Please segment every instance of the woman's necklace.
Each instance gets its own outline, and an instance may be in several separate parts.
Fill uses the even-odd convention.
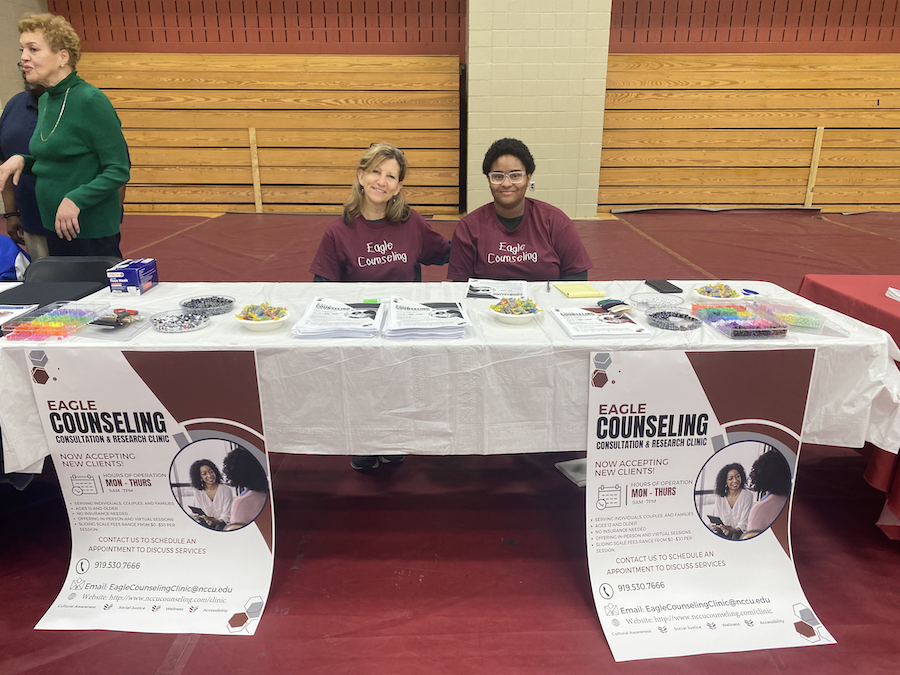
[[[71,87],[66,90],[66,92],[63,103],[57,120],[53,128],[48,136],[44,139],[43,132],[43,120],[42,118],[41,123],[40,136],[42,141],[45,142],[52,136],[56,129],[59,123],[64,112],[68,95],[71,90]]]

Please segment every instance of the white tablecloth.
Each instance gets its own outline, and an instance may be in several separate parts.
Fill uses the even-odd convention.
[[[519,326],[501,323],[488,314],[489,299],[465,299],[473,323],[465,339],[416,341],[384,339],[303,340],[291,337],[289,325],[269,333],[249,332],[228,315],[213,317],[209,328],[176,336],[147,331],[128,343],[77,337],[57,342],[28,343],[0,341],[0,417],[7,470],[21,470],[49,453],[32,393],[26,349],[68,347],[83,349],[190,350],[256,349],[267,446],[284,453],[337,454],[415,453],[420,454],[489,454],[584,450],[586,439],[587,374],[590,351],[665,349],[692,350],[755,350],[813,346],[818,347],[803,438],[807,442],[859,448],[867,441],[895,453],[900,445],[900,373],[894,363],[900,352],[887,333],[811,303],[767,282],[734,281],[736,288],[750,287],[769,297],[798,302],[826,314],[831,322],[849,332],[849,338],[790,333],[786,339],[759,341],[730,340],[708,327],[682,333],[653,329],[651,339],[573,340],[546,314],[530,324]],[[162,284],[140,297],[123,299],[103,291],[84,300],[134,308],[146,314],[177,308],[180,299],[218,293],[235,297],[237,307],[263,301],[287,306],[296,319],[316,294],[348,302],[400,295],[416,301],[464,299],[467,285],[448,283],[394,284],[291,284],[285,283]],[[529,293],[541,306],[587,306],[597,301],[569,299],[541,282],[530,284]],[[627,299],[632,294],[649,290],[640,281],[592,282],[611,298]],[[675,282],[687,290],[695,282]]]

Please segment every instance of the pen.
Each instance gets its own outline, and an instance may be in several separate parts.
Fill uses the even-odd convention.
[[[551,281],[547,280],[547,292],[550,292],[550,282]]]

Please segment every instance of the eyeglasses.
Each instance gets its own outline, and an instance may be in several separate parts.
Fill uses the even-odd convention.
[[[498,172],[490,172],[488,175],[489,179],[492,184],[502,184],[505,178],[509,178],[510,182],[516,184],[521,183],[526,177],[526,171],[513,171],[508,173]]]

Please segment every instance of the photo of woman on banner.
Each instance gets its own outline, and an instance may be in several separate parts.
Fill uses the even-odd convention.
[[[775,449],[769,449],[754,462],[750,474],[750,488],[761,495],[759,501],[754,504],[749,513],[747,530],[742,538],[746,539],[754,537],[769,528],[781,513],[790,496],[792,480],[790,469],[784,456]]]
[[[762,441],[747,440],[731,444],[713,455],[706,463],[697,478],[694,494],[697,513],[704,525],[720,537],[735,540],[749,539],[768,529],[781,513],[789,498],[792,485],[791,469],[785,456],[774,447]],[[752,465],[749,477],[745,475],[743,465]]]
[[[212,529],[223,529],[230,523],[232,502],[234,498],[232,490],[227,486],[223,486],[221,473],[215,463],[207,459],[200,459],[192,463],[189,473],[192,486],[194,490],[195,505],[190,508],[196,521]]]
[[[265,469],[257,458],[248,449],[236,445],[226,456],[223,463],[223,469],[227,483],[238,491],[238,496],[232,503],[229,525],[225,526],[226,531],[240,529],[253,522],[259,515],[267,503],[269,490],[268,479]]]
[[[231,521],[231,508],[235,495],[234,491],[225,481],[220,469],[227,455],[236,445],[229,440],[220,438],[208,438],[195,441],[183,447],[173,458],[169,472],[169,481],[175,500],[185,513],[197,524],[215,530],[223,530]]]
[[[719,519],[718,523],[710,522],[709,527],[722,537],[730,539],[740,539],[743,533],[747,531],[749,514],[755,500],[753,493],[747,489],[747,477],[742,464],[734,462],[723,466],[717,474],[715,486],[715,516]]]

